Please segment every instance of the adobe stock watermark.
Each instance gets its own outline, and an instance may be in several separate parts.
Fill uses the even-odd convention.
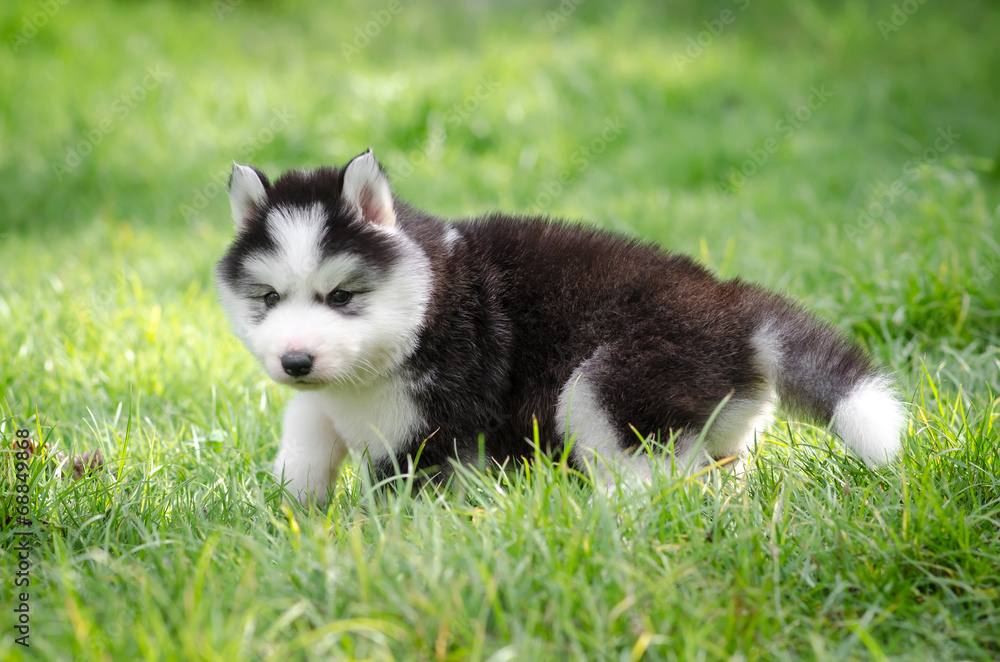
[[[877,21],[877,25],[885,41],[889,41],[889,35],[900,30],[905,23],[925,4],[927,0],[905,0],[901,3],[893,4],[891,13],[888,20],[880,19]]]
[[[432,128],[426,140],[418,148],[392,160],[393,181],[400,181],[408,178],[433,155],[441,150],[448,137],[448,131],[456,129],[469,121],[485,101],[491,97],[501,86],[500,82],[490,77],[479,77],[473,92],[455,104],[445,112],[443,125]]]
[[[273,112],[271,117],[266,126],[253,135],[246,138],[239,145],[236,157],[244,163],[249,163],[260,151],[274,140],[277,134],[287,128],[295,117],[286,107]],[[179,210],[187,222],[197,217],[209,204],[213,200],[228,189],[228,184],[232,171],[232,167],[227,167],[216,172],[208,183],[201,187],[195,188],[187,201],[179,206]]]
[[[775,123],[774,133],[757,146],[745,150],[748,157],[738,167],[730,166],[729,173],[718,181],[717,188],[720,194],[732,195],[745,185],[748,180],[757,174],[773,154],[779,150],[783,142],[788,140],[813,117],[814,112],[822,108],[833,95],[832,91],[828,90],[825,84],[810,87],[810,93],[806,100]]]
[[[220,21],[224,21],[227,15],[235,11],[236,7],[242,4],[244,0],[214,0],[213,4],[217,17]]]
[[[716,18],[706,20],[702,22],[706,29],[698,33],[694,37],[688,36],[686,47],[683,52],[675,53],[673,59],[678,71],[683,72],[684,68],[698,58],[736,21],[738,14],[731,9],[727,8],[720,11]],[[751,4],[751,0],[730,0],[736,7],[739,13],[746,11]]]
[[[537,214],[543,213],[564,191],[567,184],[573,179],[587,170],[592,162],[606,151],[609,145],[616,141],[628,127],[619,117],[607,119],[600,134],[576,149],[570,156],[570,162],[573,167],[561,170],[555,178],[548,180],[541,185],[542,191],[535,197],[532,207],[532,211]]]
[[[157,88],[165,80],[171,77],[171,73],[161,65],[147,67],[146,73],[141,82],[117,98],[111,105],[107,114],[91,128],[81,133],[81,140],[69,146],[62,160],[50,162],[57,181],[62,182],[64,177],[81,165],[84,161],[117,127],[123,121],[147,98],[148,94]]]
[[[383,30],[392,22],[393,18],[402,12],[404,8],[402,0],[389,0],[383,9],[369,11],[371,19],[362,24],[355,27],[353,34],[354,38],[351,43],[341,42],[340,47],[346,62],[350,63],[353,57],[359,54],[381,35]]]
[[[546,20],[551,31],[554,32],[558,31],[567,20],[586,0],[561,0],[555,11],[551,10],[546,12]]]
[[[934,143],[903,164],[902,174],[887,186],[882,187],[874,186],[868,200],[860,209],[855,223],[849,224],[845,227],[845,235],[860,245],[860,238],[872,228],[876,221],[883,218],[886,213],[909,189],[912,184],[919,176],[920,168],[934,163],[946,152],[951,149],[960,136],[949,127],[939,128]]]
[[[15,621],[14,629],[18,635],[15,639],[15,643],[24,647],[30,647],[30,625],[31,617],[30,598],[32,561],[31,556],[31,540],[34,535],[31,513],[31,491],[29,467],[34,448],[29,429],[19,428],[15,430],[14,447],[14,503],[11,522],[13,526],[14,543],[10,550],[12,565],[16,569],[12,577],[13,610]]]
[[[1000,271],[1000,252],[992,255],[989,262],[978,266],[970,283],[980,289],[984,289]]]
[[[20,31],[14,32],[9,32],[6,37],[15,55],[20,49],[33,39],[59,12],[70,0],[41,0],[38,4],[39,9],[30,15],[22,18]]]

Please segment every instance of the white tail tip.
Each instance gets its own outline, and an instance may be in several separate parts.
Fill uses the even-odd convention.
[[[870,467],[885,464],[897,456],[901,448],[901,436],[907,421],[906,412],[895,396],[887,380],[881,377],[862,379],[849,394],[838,403],[834,411],[833,430],[842,437],[846,445]]]

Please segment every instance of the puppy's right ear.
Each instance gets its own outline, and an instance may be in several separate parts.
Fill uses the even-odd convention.
[[[229,185],[230,200],[233,218],[237,231],[243,230],[252,215],[255,208],[263,206],[266,202],[266,189],[269,184],[265,175],[254,168],[234,163]]]

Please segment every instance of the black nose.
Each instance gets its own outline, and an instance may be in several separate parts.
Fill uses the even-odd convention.
[[[292,377],[301,377],[307,375],[311,370],[313,363],[313,358],[310,354],[303,352],[290,352],[281,356],[281,364],[285,372]]]

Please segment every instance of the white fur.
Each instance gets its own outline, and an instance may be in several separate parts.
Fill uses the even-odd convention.
[[[261,324],[254,328],[247,341],[248,348],[255,354],[275,381],[292,385],[320,385],[331,382],[361,382],[371,370],[368,366],[363,339],[357,331],[358,319],[337,319],[338,313],[312,303],[295,300],[287,302],[267,316]],[[305,352],[313,357],[312,370],[306,378],[297,379],[285,374],[280,357],[291,352]]]
[[[232,216],[237,229],[241,229],[248,218],[251,208],[255,205],[263,205],[266,199],[266,194],[263,184],[255,171],[251,168],[234,163],[230,186],[230,197]]]
[[[395,455],[402,445],[410,440],[423,422],[419,407],[409,394],[405,379],[398,375],[382,379],[376,379],[361,387],[331,386],[318,391],[299,392],[286,408],[281,448],[274,462],[274,474],[287,480],[289,491],[305,503],[308,499],[325,500],[326,493],[334,484],[339,465],[348,452],[355,454],[361,462],[377,461],[391,454]]]
[[[396,239],[403,247],[402,255],[386,279],[374,291],[367,293],[368,309],[358,320],[357,331],[365,347],[368,361],[382,374],[387,374],[392,369],[399,366],[416,348],[419,331],[423,327],[427,310],[433,291],[432,270],[428,258],[416,244],[402,233],[396,233]]]
[[[449,226],[445,232],[444,239],[449,255],[453,254],[455,245],[460,237],[459,231],[454,227]]]
[[[243,263],[250,280],[257,283],[257,291],[237,293],[233,285],[222,280],[219,291],[237,334],[275,380],[302,389],[286,409],[282,443],[274,467],[300,499],[323,498],[334,480],[338,465],[348,450],[375,462],[397,452],[403,444],[411,440],[423,423],[421,410],[411,395],[413,386],[397,369],[415,348],[432,293],[431,269],[426,254],[398,229],[391,235],[401,249],[399,259],[382,279],[366,281],[375,288],[358,292],[359,314],[349,315],[322,302],[328,292],[341,288],[353,291],[354,281],[364,277],[361,257],[349,253],[323,258],[320,247],[325,230],[325,209],[318,203],[306,208],[278,208],[269,214],[266,227],[277,248],[271,252],[250,256]],[[313,356],[312,371],[302,379],[285,374],[280,357],[289,352],[305,352]],[[263,308],[263,295],[272,289],[282,298],[272,310]]]
[[[329,418],[322,409],[322,396],[316,392],[302,392],[297,394],[286,409],[285,414],[281,448],[274,462],[274,474],[287,483],[287,489],[304,503],[311,498],[321,501],[326,499],[327,491],[333,486],[339,465],[346,455],[348,448],[334,429]]]
[[[648,453],[641,449],[631,452],[621,451],[618,436],[600,402],[595,388],[581,370],[577,369],[561,390],[556,407],[556,421],[558,426],[566,425],[566,438],[575,437],[571,455],[576,464],[592,472],[595,479],[610,491],[614,487],[616,475],[627,483],[650,484],[651,472]]]
[[[333,484],[339,464],[349,451],[375,462],[397,454],[427,423],[413,394],[429,384],[411,382],[398,368],[414,352],[432,294],[433,284],[429,260],[422,250],[397,226],[389,184],[370,151],[354,159],[343,171],[343,197],[374,230],[384,233],[402,249],[393,269],[379,280],[365,279],[362,257],[349,253],[324,258],[322,251],[327,211],[319,202],[306,207],[279,207],[269,212],[265,226],[277,249],[247,257],[243,264],[252,286],[219,281],[222,300],[238,335],[276,381],[301,389],[286,410],[282,443],[274,467],[301,500],[323,499]],[[649,484],[652,477],[650,457],[644,449],[622,450],[637,445],[638,439],[621,439],[599,399],[597,384],[586,373],[584,362],[563,386],[556,405],[557,422],[574,441],[572,460],[611,490],[618,480],[628,484]],[[673,460],[683,470],[697,472],[718,456],[745,457],[748,446],[772,417],[776,399],[775,388],[783,360],[780,336],[774,323],[765,323],[752,338],[758,368],[769,383],[757,392],[727,401],[701,438],[701,430],[686,430],[676,446],[685,450]],[[833,428],[853,451],[870,464],[881,464],[897,454],[905,415],[885,380],[871,377],[857,385],[835,408]],[[239,228],[254,207],[267,201],[262,181],[252,169],[234,164],[231,192],[232,213]],[[358,315],[322,303],[328,293],[336,289],[354,290],[360,280],[368,286],[357,293]],[[312,368],[306,377],[290,378],[281,366],[281,357],[290,352],[305,352],[314,358]],[[442,239],[451,252],[462,236],[450,226]],[[264,309],[263,296],[272,289],[281,299],[273,309]]]
[[[272,257],[280,266],[273,267],[270,276],[277,277],[287,273],[288,277],[303,282],[293,283],[305,286],[311,285],[309,278],[314,275],[320,266],[322,241],[326,233],[325,220],[325,209],[321,203],[315,203],[307,207],[276,207],[269,212],[266,221],[266,231],[277,247],[277,252]],[[294,285],[289,282],[280,283],[268,282],[271,286],[280,291]],[[252,258],[247,265],[254,263]]]
[[[338,287],[352,287],[351,277],[358,273],[360,261],[356,255],[348,253],[337,255],[320,262],[318,254],[314,259],[300,256],[298,262],[288,262],[296,251],[283,251],[276,254],[267,254],[254,256],[245,260],[244,265],[247,274],[261,284],[265,284],[281,295],[284,301],[299,300],[311,305],[315,303],[314,295],[329,292]]]
[[[249,257],[244,263],[247,273],[261,285],[260,298],[271,288],[281,296],[281,302],[258,323],[254,321],[255,312],[260,314],[262,302],[237,295],[226,282],[220,288],[223,301],[237,334],[261,362],[275,381],[302,387],[318,387],[333,383],[360,385],[372,378],[387,375],[414,350],[432,290],[429,260],[410,239],[398,232],[392,236],[402,247],[402,256],[393,269],[373,290],[355,295],[363,300],[364,310],[360,315],[346,315],[321,303],[326,294],[337,288],[352,289],[362,267],[360,258],[349,253],[323,259],[318,249],[325,230],[323,208],[317,204],[308,208],[280,209],[269,214],[267,228],[278,247],[275,252]],[[306,352],[314,357],[313,369],[305,379],[294,379],[286,374],[281,365],[281,356],[289,352]]]
[[[743,470],[749,447],[753,444],[755,437],[761,433],[773,419],[776,397],[774,389],[763,391],[758,398],[734,398],[726,403],[710,425],[704,439],[704,451],[712,458],[735,456],[737,462],[733,468],[737,474]]]
[[[773,324],[769,321],[761,325],[751,338],[750,342],[755,349],[757,365],[766,376],[769,382],[773,385],[777,383],[782,358],[781,341]]]
[[[776,384],[781,360],[780,340],[770,323],[764,323],[752,337],[750,341],[755,350],[755,359],[758,369],[764,374],[767,384],[760,392],[748,397],[733,398],[722,407],[705,435],[704,444],[707,458],[733,456],[737,458],[732,470],[738,474],[744,469],[748,450],[758,435],[773,421],[777,401]]]
[[[318,402],[338,433],[346,442],[351,451],[374,462],[395,454],[403,445],[411,440],[424,423],[420,407],[411,394],[410,384],[405,377],[395,374],[387,377],[374,379],[360,387],[330,387],[319,392]]]
[[[684,449],[674,457],[674,464],[680,470],[693,475],[716,462],[715,458],[733,457],[732,461],[725,465],[727,470],[740,476],[745,471],[749,450],[755,439],[772,421],[775,408],[775,399],[773,391],[763,391],[758,398],[734,398],[725,403],[706,430],[687,430],[675,441],[675,446]]]
[[[652,474],[649,455],[641,448],[633,452],[625,452],[607,414],[600,404],[595,387],[583,373],[582,368],[578,368],[562,388],[557,404],[557,425],[566,427],[566,438],[576,435],[571,455],[578,465],[592,470],[599,481],[613,485],[615,474],[629,482],[649,484]],[[742,470],[748,447],[770,421],[773,415],[775,400],[774,389],[764,390],[757,399],[744,398],[731,400],[725,404],[699,442],[701,431],[686,431],[674,444],[684,450],[672,459],[676,468],[687,473],[696,473],[713,462],[713,457],[736,456],[735,469]]]
[[[847,397],[841,400],[834,409],[833,430],[842,437],[846,445],[870,466],[885,464],[899,453],[901,446],[901,435],[906,422],[905,411],[894,395],[892,389],[884,378],[877,377],[866,379],[857,384]]]
[[[848,395],[835,406],[832,428],[844,441],[847,447],[869,465],[878,465],[886,463],[897,455],[901,447],[900,437],[907,420],[905,411],[896,398],[888,381],[882,377],[870,377],[857,384]],[[783,359],[780,338],[773,323],[765,322],[751,339],[757,353],[758,364],[773,385],[776,381]]]

